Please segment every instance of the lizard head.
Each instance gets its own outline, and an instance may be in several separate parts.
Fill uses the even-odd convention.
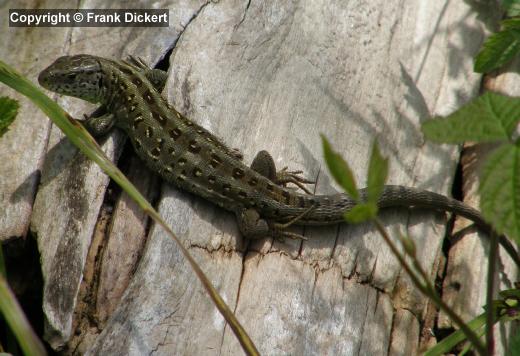
[[[74,56],[64,56],[59,58],[53,63],[39,74],[38,81],[43,88],[62,94],[77,97],[90,102],[96,103],[100,101],[102,82],[102,70],[101,65],[95,56],[87,55],[76,55]]]

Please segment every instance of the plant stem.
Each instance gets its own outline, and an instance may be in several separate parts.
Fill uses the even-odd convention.
[[[498,242],[510,256],[513,261],[514,261],[518,268],[520,268],[520,257],[518,253],[513,245],[507,237],[503,235],[499,235],[501,236],[498,236]],[[496,239],[497,233],[493,230],[488,234],[490,235],[494,234]]]
[[[490,250],[488,264],[487,289],[486,297],[487,301],[486,318],[486,343],[488,355],[494,355],[494,337],[493,333],[494,323],[494,313],[495,311],[493,307],[494,287],[494,282],[498,245],[498,239],[496,234],[492,231],[490,238]]]
[[[407,263],[404,256],[399,252],[397,248],[393,243],[385,228],[379,219],[375,218],[373,221],[377,229],[391,250],[410,277],[413,283],[423,294],[431,299],[435,303],[437,307],[444,311],[450,318],[464,333],[468,339],[475,347],[479,354],[486,355],[486,349],[478,337],[464,322],[437,294],[435,290],[427,278],[426,277],[425,284],[421,282],[416,274]],[[419,271],[420,275],[424,273],[424,271]],[[415,255],[410,257],[416,259]],[[415,262],[419,265],[418,261]]]

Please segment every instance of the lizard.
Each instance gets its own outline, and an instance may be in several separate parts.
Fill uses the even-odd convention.
[[[148,167],[166,181],[172,183],[180,189],[193,193],[235,214],[240,232],[248,239],[271,237],[279,239],[288,238],[306,238],[301,235],[287,230],[290,225],[330,225],[344,222],[344,214],[358,203],[346,194],[313,195],[302,185],[314,183],[302,177],[300,171],[277,170],[272,156],[267,151],[260,151],[248,167],[243,161],[243,156],[235,149],[229,148],[222,140],[175,109],[160,95],[168,77],[167,72],[150,68],[141,59],[113,60],[85,54],[71,56],[62,56],[39,74],[38,79],[41,86],[54,92],[101,104],[99,108],[86,118],[84,125],[95,138],[105,135],[114,127],[121,129],[128,136],[135,151]],[[487,229],[488,225],[479,211],[453,198],[419,188],[396,185],[385,185],[377,204],[380,209],[396,207],[432,209],[446,211],[460,215]],[[304,194],[288,187],[289,182],[303,189]],[[359,191],[361,200],[366,199],[367,191],[365,187]]]

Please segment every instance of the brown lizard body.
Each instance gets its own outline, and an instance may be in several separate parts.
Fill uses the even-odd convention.
[[[345,194],[325,195],[302,194],[285,187],[285,183],[294,183],[301,187],[303,183],[311,183],[298,176],[298,172],[276,171],[273,160],[267,152],[261,150],[249,168],[244,164],[239,153],[228,147],[218,138],[202,127],[186,118],[167,103],[160,94],[166,80],[166,72],[148,69],[142,62],[115,61],[89,55],[63,56],[41,73],[38,79],[41,85],[50,90],[63,94],[77,97],[103,105],[86,121],[86,126],[95,137],[105,134],[115,125],[128,135],[137,154],[149,167],[167,181],[182,189],[202,197],[236,214],[242,233],[249,238],[257,238],[266,236],[283,237],[299,237],[285,229],[288,222],[300,225],[324,225],[342,222],[344,213],[354,206],[355,202]],[[478,211],[456,200],[436,193],[409,187],[387,185],[379,200],[379,208],[398,207],[423,207],[454,212],[485,226],[484,220]],[[362,198],[366,190],[360,190]]]

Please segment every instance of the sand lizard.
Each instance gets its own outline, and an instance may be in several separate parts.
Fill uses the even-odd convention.
[[[303,184],[313,183],[302,178],[299,173],[285,170],[277,172],[272,157],[265,151],[260,151],[249,168],[243,163],[241,154],[225,145],[219,138],[187,118],[167,103],[160,93],[166,83],[167,73],[156,69],[150,69],[141,60],[117,61],[85,54],[61,57],[39,74],[38,81],[43,87],[58,93],[76,97],[95,103],[100,103],[101,107],[87,118],[85,125],[94,136],[104,135],[115,126],[127,134],[137,154],[150,168],[164,179],[182,189],[202,197],[236,214],[240,230],[244,236],[251,239],[269,236],[280,238],[286,237],[297,238],[302,236],[287,230],[288,225],[324,225],[342,223],[344,212],[355,206],[355,201],[343,194],[321,195],[303,194],[286,187],[286,183],[293,183],[304,189]],[[479,212],[457,200],[432,192],[406,186],[386,185],[378,203],[380,208],[401,207],[422,207],[452,212],[468,218],[478,224],[488,226]],[[366,191],[362,188],[360,196],[364,198]]]

